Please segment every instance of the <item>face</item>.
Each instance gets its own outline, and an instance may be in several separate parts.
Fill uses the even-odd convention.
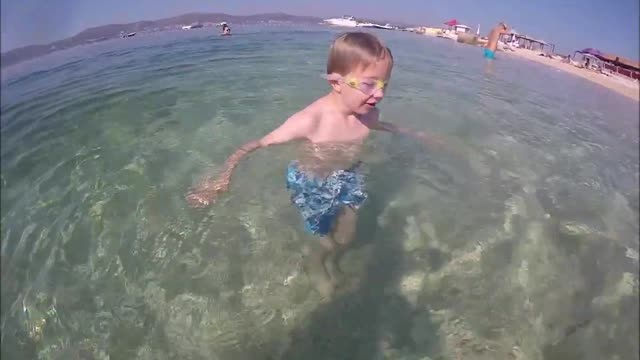
[[[339,94],[344,105],[355,114],[363,115],[375,108],[385,95],[386,87],[391,75],[392,65],[389,60],[385,60],[374,63],[365,68],[359,68],[342,77],[341,81],[336,81],[332,82],[333,89]]]

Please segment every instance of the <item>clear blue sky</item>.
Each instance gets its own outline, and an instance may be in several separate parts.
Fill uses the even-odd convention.
[[[16,47],[39,43],[45,43],[67,37],[93,26],[163,18],[190,12],[222,12],[241,15],[269,12],[283,12],[299,15],[331,16],[349,14],[358,17],[376,18],[428,25],[438,25],[452,17],[474,28],[480,23],[483,35],[496,22],[503,20],[520,32],[557,44],[555,49],[565,53],[587,47],[591,47],[635,59],[639,57],[640,8],[638,0],[502,0],[400,0],[375,2],[370,0],[265,0],[259,1],[237,0],[220,1],[204,0],[1,0],[1,43],[3,52]]]

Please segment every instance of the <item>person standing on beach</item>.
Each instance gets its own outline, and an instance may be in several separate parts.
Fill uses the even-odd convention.
[[[503,22],[501,22],[491,30],[488,37],[488,41],[484,49],[484,57],[488,59],[495,59],[495,52],[497,48],[497,44],[500,37],[500,35],[504,34],[508,32],[508,26]]]

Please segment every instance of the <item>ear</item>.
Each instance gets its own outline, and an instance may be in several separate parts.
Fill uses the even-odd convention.
[[[342,77],[341,75],[334,73],[329,74],[323,75],[324,78],[327,79],[332,89],[338,93],[341,93],[341,84],[340,80]]]
[[[330,80],[329,83],[333,90],[338,93],[341,93],[342,87],[341,89],[341,84],[339,81],[335,80]]]

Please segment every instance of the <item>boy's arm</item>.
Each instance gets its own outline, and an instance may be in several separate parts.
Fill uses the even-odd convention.
[[[391,133],[404,135],[409,136],[415,138],[429,146],[440,146],[443,144],[443,140],[436,136],[425,132],[419,132],[390,123],[379,120],[379,113],[376,108],[376,113],[372,114],[373,116],[371,128],[377,130],[390,132]]]
[[[406,135],[414,138],[418,140],[430,149],[438,150],[442,150],[457,157],[466,158],[466,153],[471,150],[462,143],[451,138],[445,138],[439,135],[420,131],[416,131],[406,128],[397,126],[391,123],[379,121],[379,112],[376,108],[374,113],[371,114],[369,126],[371,129],[385,131],[396,134]]]
[[[381,121],[377,121],[375,129],[378,130],[390,132],[390,133],[406,135],[415,137],[418,133],[407,128],[397,126],[397,125],[390,123]]]
[[[234,170],[240,161],[250,153],[260,148],[283,143],[299,139],[307,138],[312,130],[315,123],[313,119],[299,113],[291,117],[280,126],[262,138],[258,140],[251,141],[243,145],[227,158],[219,175],[215,181],[209,177],[205,178],[198,186],[190,191],[187,196],[187,200],[195,207],[201,207],[209,205],[213,203],[219,194],[227,190]]]
[[[309,134],[312,127],[312,120],[303,115],[296,114],[287,120],[279,127],[260,139],[251,141],[243,145],[239,148],[226,160],[222,171],[219,178],[229,181],[232,175],[233,170],[244,157],[256,149],[284,143],[295,140],[306,138]]]
[[[452,138],[445,138],[439,135],[426,132],[419,132],[382,121],[376,121],[375,125],[371,128],[378,130],[386,131],[392,133],[406,135],[418,140],[428,148],[432,150],[443,150],[447,153],[462,158],[467,158],[468,147]]]
[[[431,147],[435,147],[437,148],[443,146],[445,142],[443,138],[435,134],[423,131],[417,131],[410,129],[402,127],[397,126],[393,124],[384,122],[380,122],[386,131],[398,134],[405,135],[417,139],[425,145]]]

